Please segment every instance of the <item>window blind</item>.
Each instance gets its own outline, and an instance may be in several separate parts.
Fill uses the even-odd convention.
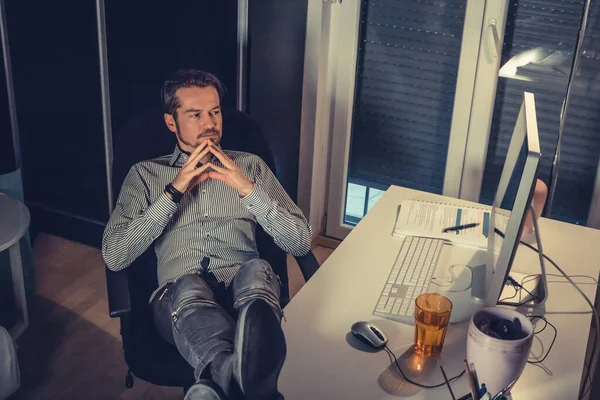
[[[499,78],[481,197],[482,202],[489,203],[493,197],[524,91],[535,93],[538,125],[542,155],[538,177],[549,185],[552,165],[558,138],[561,108],[566,95],[569,71],[571,67],[584,5],[584,1],[550,0],[521,0],[510,2],[501,66],[517,54],[536,48],[549,58],[541,61],[542,66],[532,69],[525,66],[518,68],[517,73],[531,81],[503,77]],[[598,2],[592,2],[580,66],[572,85],[572,92],[563,132],[559,177],[551,217],[570,222],[585,224],[590,203],[600,150],[600,87],[597,74],[598,58],[595,50],[598,46],[599,22],[597,16],[600,9]]]
[[[394,184],[436,193],[442,192],[465,13],[466,0],[431,1],[419,0],[366,0],[362,2],[355,99],[348,175],[349,181],[383,189]]]

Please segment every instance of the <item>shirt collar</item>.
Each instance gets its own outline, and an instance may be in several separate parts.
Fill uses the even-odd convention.
[[[184,165],[185,163],[189,157],[187,154],[182,151],[178,144],[177,143],[170,159],[169,165],[174,166],[176,165],[179,166]]]

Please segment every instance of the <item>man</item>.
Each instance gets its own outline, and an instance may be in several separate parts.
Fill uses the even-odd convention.
[[[104,232],[103,256],[110,270],[124,269],[153,244],[157,256],[159,288],[152,295],[150,300],[157,330],[167,340],[174,344],[194,369],[197,382],[188,392],[186,399],[214,399],[239,398],[267,400],[283,398],[277,389],[277,379],[285,358],[286,348],[280,324],[282,313],[279,303],[280,282],[267,262],[259,258],[255,240],[255,226],[259,223],[280,248],[298,257],[309,253],[312,232],[307,220],[285,192],[266,164],[256,155],[220,149],[222,122],[220,103],[222,85],[214,75],[196,70],[181,70],[163,85],[164,121],[177,138],[177,145],[173,154],[138,163],[132,167],[124,182],[114,211]]]

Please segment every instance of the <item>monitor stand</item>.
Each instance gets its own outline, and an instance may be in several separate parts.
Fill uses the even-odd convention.
[[[541,283],[542,278],[540,274],[528,274],[513,272],[509,274],[515,281],[522,285],[525,290],[513,286],[507,283],[504,287],[499,300],[499,304],[515,306],[524,305],[533,305],[540,304],[545,297],[544,294],[544,287]]]
[[[538,222],[533,206],[530,205],[529,208],[532,218],[534,226],[534,236],[537,243],[539,261],[540,261],[541,274],[524,274],[511,271],[509,274],[514,280],[523,286],[527,291],[515,287],[506,282],[498,301],[498,304],[510,305],[515,306],[522,305],[526,305],[530,306],[542,304],[545,302],[548,296],[548,289],[545,262],[543,255],[543,249]],[[527,251],[533,251],[528,248]]]

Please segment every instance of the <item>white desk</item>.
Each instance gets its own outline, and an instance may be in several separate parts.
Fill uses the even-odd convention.
[[[21,319],[10,331],[12,337],[16,339],[25,329],[28,324],[28,317],[21,256],[19,242],[29,227],[30,217],[29,211],[25,205],[3,193],[0,193],[0,252],[9,249],[10,261],[14,291],[15,301],[21,315]]]
[[[278,384],[286,400],[347,399],[396,399],[401,396],[416,399],[449,399],[450,395],[446,387],[435,389],[420,389],[399,380],[385,351],[370,353],[351,348],[346,339],[352,323],[361,320],[372,321],[389,336],[389,347],[399,356],[414,343],[414,327],[373,316],[372,311],[400,247],[402,239],[391,236],[398,206],[404,198],[445,199],[440,196],[392,186],[360,223],[341,244],[285,309],[286,321],[283,325],[288,347],[287,358]],[[544,314],[558,329],[557,341],[542,367],[529,364],[512,392],[514,399],[576,399],[581,382],[592,314],[587,304],[572,286],[564,282],[564,278],[549,277],[549,297],[544,310],[535,310],[535,314]],[[600,231],[541,218],[540,227],[545,252],[570,275],[583,274],[597,278],[600,270]],[[450,325],[442,354],[442,362],[449,377],[460,373],[465,356],[467,323]],[[536,253],[521,245],[513,265],[514,272],[539,273],[539,262]],[[467,379],[463,377],[451,385],[457,398],[468,392]],[[579,285],[593,303],[596,292],[596,284]],[[425,382],[430,384],[444,382],[437,367]],[[552,338],[551,329],[540,334],[546,349]],[[531,352],[541,355],[541,343],[536,340]],[[547,263],[548,273],[558,273],[551,264]]]

